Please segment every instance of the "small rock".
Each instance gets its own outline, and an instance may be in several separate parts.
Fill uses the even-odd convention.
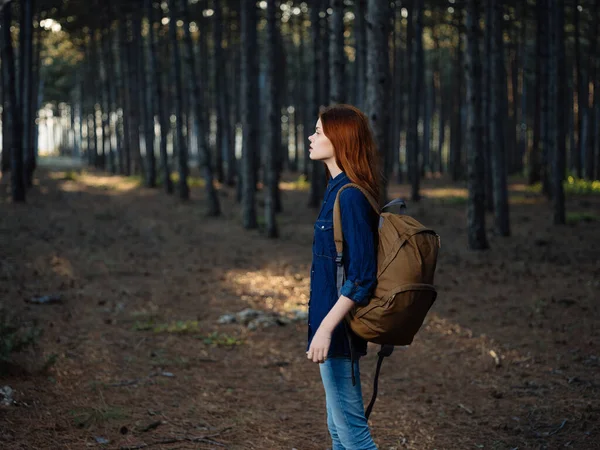
[[[236,316],[231,314],[226,314],[219,317],[218,322],[220,324],[226,324],[235,323],[236,321]]]
[[[14,402],[13,396],[14,390],[9,386],[5,385],[4,387],[0,388],[0,404],[4,406],[9,406],[13,404]]]
[[[262,314],[260,311],[248,308],[237,313],[236,317],[238,321],[246,325],[251,321],[256,318],[260,316]]]
[[[292,321],[291,319],[285,316],[282,315],[277,317],[276,322],[278,325],[282,325],[282,326],[290,324]]]
[[[292,320],[295,321],[304,321],[308,319],[308,312],[303,310],[296,309],[292,311]]]
[[[255,330],[258,328],[266,328],[277,324],[277,320],[273,317],[262,315],[248,323],[248,330]]]

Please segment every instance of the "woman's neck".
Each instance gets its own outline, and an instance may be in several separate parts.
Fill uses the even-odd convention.
[[[330,160],[332,161],[326,161],[326,164],[328,168],[330,174],[332,178],[334,178],[341,173],[342,173],[342,171],[338,166],[335,160]]]

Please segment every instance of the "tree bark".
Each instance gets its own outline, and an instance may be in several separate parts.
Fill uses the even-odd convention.
[[[13,202],[24,202],[26,199],[26,187],[24,173],[24,165],[22,141],[21,116],[17,101],[16,88],[15,60],[11,32],[13,3],[12,2],[5,5],[2,11],[2,66],[4,81],[4,103],[3,118],[10,118],[5,123],[3,120],[3,132],[10,136],[8,140],[9,144],[3,151],[10,151],[11,173],[11,192]]]
[[[178,170],[179,174],[178,189],[180,198],[183,200],[189,199],[189,188],[187,178],[189,173],[188,166],[188,152],[187,145],[183,130],[183,122],[184,118],[183,109],[183,86],[181,70],[181,61],[178,41],[177,36],[177,22],[179,18],[179,12],[177,6],[178,0],[170,0],[169,5],[169,29],[171,45],[172,69],[174,78],[175,94],[173,98],[174,109],[176,121],[175,127],[174,140],[176,144],[178,159]]]
[[[462,39],[460,31],[462,14],[462,10],[457,6],[454,13],[455,19],[455,27],[459,29],[458,38],[458,44],[455,50],[454,68],[453,72],[454,78],[454,84],[453,88],[454,98],[454,103],[452,112],[451,133],[449,170],[453,181],[457,181],[463,177],[462,156],[462,143],[463,127],[462,123],[463,93],[463,60]]]
[[[200,158],[200,165],[204,176],[206,193],[208,206],[207,213],[210,216],[220,216],[220,204],[214,184],[214,179],[211,164],[211,159],[207,141],[208,133],[208,129],[204,128],[205,124],[201,120],[203,106],[201,102],[203,98],[202,94],[206,87],[200,84],[202,80],[198,75],[194,59],[192,38],[189,26],[189,16],[187,8],[187,0],[181,0],[181,7],[184,30],[184,51],[192,86],[192,97],[191,101],[198,134],[197,140],[199,145],[198,153]]]
[[[370,121],[376,143],[379,149],[380,158],[383,162],[385,175],[381,191],[381,201],[387,200],[387,176],[390,172],[391,161],[389,147],[389,118],[388,96],[391,85],[389,61],[389,43],[388,38],[390,30],[390,23],[389,18],[391,13],[389,2],[382,2],[378,0],[367,0],[367,40],[370,50],[367,55],[367,86],[366,111]]]
[[[367,7],[366,0],[354,0],[355,12],[354,32],[356,41],[355,48],[356,54],[355,63],[356,67],[355,88],[355,100],[356,104],[359,108],[363,109],[365,105],[366,93],[367,53],[366,21],[365,20]]]
[[[482,140],[481,111],[481,83],[482,77],[479,53],[479,15],[478,0],[468,0],[466,12],[466,50],[465,54],[466,72],[466,123],[467,129],[466,140],[468,189],[469,193],[467,208],[468,228],[468,240],[469,248],[475,250],[488,249],[488,245],[485,228],[485,170]]]
[[[132,112],[130,91],[129,86],[130,80],[128,76],[129,70],[128,66],[130,62],[127,57],[127,19],[124,13],[121,13],[121,18],[118,23],[119,59],[120,57],[119,73],[123,115],[122,119],[123,141],[123,165],[121,168],[123,174],[127,176],[131,175],[132,168],[131,161],[131,150],[130,115]]]
[[[242,219],[243,227],[247,229],[253,229],[257,227],[255,192],[256,190],[256,166],[255,162],[258,152],[258,115],[257,111],[258,105],[258,95],[257,88],[258,84],[257,31],[257,14],[255,2],[249,2],[241,0],[241,39],[242,43],[241,54],[241,72],[242,86],[241,99],[243,138],[242,163]]]
[[[35,153],[31,141],[33,130],[34,121],[32,117],[33,54],[33,22],[34,10],[33,0],[23,0],[21,3],[21,13],[20,50],[21,54],[20,63],[20,77],[22,81],[21,85],[20,100],[20,106],[22,129],[22,140],[24,167],[24,180],[26,187],[32,187],[32,180],[35,167]]]
[[[549,30],[551,34],[549,41],[550,50],[549,67],[549,76],[550,100],[553,106],[550,123],[551,137],[551,154],[553,158],[553,169],[552,173],[553,179],[552,193],[553,203],[553,221],[555,225],[562,225],[566,223],[565,216],[565,198],[563,184],[565,172],[565,154],[566,156],[564,125],[564,92],[558,89],[559,83],[566,81],[561,79],[564,75],[564,51],[560,51],[564,44],[564,0],[551,0],[549,11]]]
[[[590,35],[589,64],[589,83],[592,86],[593,94],[592,104],[587,106],[588,121],[589,125],[588,134],[587,145],[585,149],[585,178],[593,181],[595,173],[595,160],[596,148],[598,144],[597,140],[598,122],[599,119],[598,114],[600,96],[597,94],[600,87],[597,77],[598,71],[598,59],[599,61],[598,48],[599,16],[600,0],[595,0],[594,7],[591,8],[593,13],[592,18],[593,27]]]
[[[504,133],[502,115],[502,107],[503,85],[506,81],[502,75],[504,71],[498,66],[504,62],[502,47],[503,32],[502,25],[503,18],[502,9],[502,2],[498,0],[489,0],[488,5],[491,10],[492,45],[491,60],[491,76],[492,94],[490,100],[491,117],[490,132],[490,139],[492,162],[492,169],[494,196],[495,227],[498,234],[502,236],[509,236],[510,234],[506,172],[506,158],[503,143]]]
[[[329,67],[330,71],[331,88],[330,97],[330,103],[335,104],[345,103],[346,84],[345,67],[344,34],[344,4],[343,0],[330,0],[330,6],[332,10],[332,14],[330,20],[330,52],[332,61]]]
[[[220,2],[215,2],[214,26],[213,28],[215,51],[214,49],[215,67],[215,82],[217,101],[217,128],[221,130],[220,134],[221,138],[216,144],[216,151],[221,153],[225,157],[226,165],[226,172],[222,174],[225,182],[231,187],[234,183],[235,169],[234,171],[235,161],[234,145],[232,138],[231,122],[228,107],[230,100],[229,91],[227,87],[228,78],[227,73],[227,67],[225,63],[225,50],[223,46],[223,35],[222,31],[223,23],[223,4]],[[228,49],[231,45],[231,41],[228,39]]]
[[[322,104],[323,96],[325,89],[323,79],[326,75],[321,73],[319,68],[328,66],[325,65],[323,48],[324,44],[321,39],[321,32],[322,24],[319,15],[321,11],[323,0],[313,0],[310,11],[311,33],[314,63],[312,65],[313,90],[312,91],[312,115],[311,120],[307,123],[309,135],[313,133],[319,113],[319,109]],[[317,208],[320,204],[324,188],[324,166],[322,162],[311,160],[311,168],[309,200],[309,207],[313,208]]]
[[[587,98],[585,92],[586,88],[585,75],[582,69],[581,57],[580,26],[580,13],[578,9],[578,2],[573,2],[574,26],[575,68],[575,80],[577,87],[577,117],[576,121],[577,135],[577,147],[572,150],[572,169],[575,173],[577,178],[583,178],[583,168],[581,159],[582,143],[585,142],[584,129],[585,103]]]
[[[156,21],[156,16],[153,5],[153,0],[145,0],[146,13],[149,23],[149,32],[148,39],[149,43],[150,85],[150,91],[154,97],[157,104],[157,109],[160,133],[159,138],[159,146],[163,183],[163,187],[167,194],[172,194],[174,190],[167,150],[167,137],[169,129],[169,113],[165,104],[163,94],[162,81],[160,75],[160,67],[157,56],[159,52],[158,45],[158,37],[154,29],[154,25]]]
[[[276,61],[277,47],[276,0],[267,0],[267,7],[266,66],[266,82],[267,90],[266,94],[267,124],[265,136],[266,147],[265,156],[265,206],[264,210],[265,218],[265,229],[267,237],[272,238],[278,237],[278,232],[276,220],[276,210],[278,182],[277,165],[277,154],[281,141],[280,134],[281,124],[277,98],[279,94],[276,79],[277,65]]]
[[[411,199],[414,201],[420,201],[420,182],[419,153],[420,149],[418,131],[420,102],[423,83],[423,74],[420,70],[422,66],[421,61],[423,50],[423,3],[419,0],[413,0],[410,17],[409,26],[413,27],[412,38],[413,42],[411,48],[411,75],[410,79],[411,87],[409,93],[409,121],[407,145],[409,178],[411,181]]]

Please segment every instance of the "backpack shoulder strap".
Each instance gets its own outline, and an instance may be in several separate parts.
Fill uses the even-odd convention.
[[[343,251],[343,235],[341,219],[340,195],[346,188],[355,188],[361,191],[378,215],[380,214],[380,208],[378,203],[367,190],[356,184],[352,183],[348,183],[340,188],[336,196],[333,212],[334,240],[338,257]]]

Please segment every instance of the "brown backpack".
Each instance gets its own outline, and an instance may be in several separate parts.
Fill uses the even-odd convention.
[[[439,235],[410,216],[380,211],[378,204],[366,190],[355,184],[347,184],[338,191],[333,213],[334,237],[337,255],[337,285],[339,293],[345,277],[343,263],[343,235],[341,223],[340,194],[347,188],[357,188],[363,193],[379,216],[377,278],[377,286],[368,304],[354,307],[346,318],[347,324],[355,334],[370,342],[382,345],[377,366],[373,397],[366,413],[368,419],[377,394],[377,381],[383,357],[390,355],[395,345],[409,345],[422,324],[426,315],[437,297],[437,292],[433,284],[438,252],[441,244]],[[402,200],[396,199],[384,206],[381,211],[394,205],[406,206]]]

